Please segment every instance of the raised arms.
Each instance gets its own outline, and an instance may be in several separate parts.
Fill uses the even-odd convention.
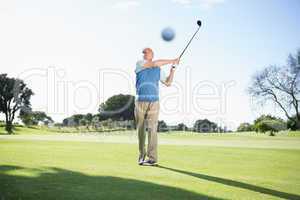
[[[177,58],[175,59],[163,59],[151,61],[149,61],[145,63],[144,64],[143,66],[147,68],[148,67],[160,67],[164,65],[171,64],[177,64],[179,63],[179,59]]]

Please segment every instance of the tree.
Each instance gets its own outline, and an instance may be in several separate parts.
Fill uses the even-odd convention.
[[[269,115],[264,115],[264,114],[260,116],[254,120],[254,126],[258,123],[265,120],[278,120],[276,119],[283,121],[281,118],[278,118],[274,116],[267,114]]]
[[[63,120],[62,124],[64,125],[62,126],[87,126],[88,129],[94,122],[94,118],[97,117],[97,121],[99,121],[99,116],[98,114],[93,116],[91,113],[86,113],[88,114],[75,114],[71,116],[64,119]]]
[[[167,131],[168,126],[167,125],[165,121],[161,120],[162,121],[158,121],[158,132],[162,132]]]
[[[51,117],[46,114],[46,113],[41,111],[37,111],[25,110],[21,109],[20,112],[19,117],[25,125],[29,126],[32,125],[38,125],[40,121],[41,122],[44,123],[46,125],[47,125],[54,122]]]
[[[134,118],[134,107],[135,97],[131,95],[127,95],[119,94],[120,95],[115,95],[111,97],[104,103],[100,104],[99,109],[99,116],[101,120],[104,120],[110,118],[114,120],[133,120]]]
[[[62,125],[65,126],[70,126],[71,122],[71,118],[65,118],[64,120],[63,118]]]
[[[80,124],[80,122],[83,118],[84,120],[84,115],[82,114],[76,114],[72,116],[73,119],[76,126],[79,126]]]
[[[79,120],[79,125],[84,126],[88,125],[87,124],[87,123],[86,119],[83,118]]]
[[[29,114],[31,113],[31,109],[28,111],[24,109],[21,109],[19,115],[19,117],[24,125],[29,126],[34,124],[34,122],[33,115]]]
[[[270,131],[270,135],[273,136],[274,136],[274,132],[278,132],[279,131],[284,130],[286,129],[286,125],[283,121],[276,119],[277,120],[272,119],[274,120],[267,119],[269,120],[265,120],[259,121],[256,125],[256,129],[260,132],[264,133],[268,131]]]
[[[21,80],[20,79],[12,78],[7,77],[7,74],[0,74],[0,112],[3,112],[5,115],[6,130],[9,134],[12,133],[13,123],[13,121],[17,112],[18,111],[22,108],[23,110],[30,109],[31,105],[30,103],[30,99],[33,94],[32,90],[28,88],[26,84]]]
[[[46,124],[50,122],[53,122],[52,118],[45,113],[46,112],[40,111],[34,111],[33,114],[34,117],[37,122],[42,122]]]
[[[295,119],[293,120],[288,119],[287,122],[287,128],[293,130],[297,130],[297,122],[296,124],[297,118],[295,114],[294,116],[291,117]]]
[[[238,132],[240,132],[253,131],[254,129],[253,125],[252,125],[249,123],[241,123],[237,129]]]
[[[216,123],[212,122],[207,119],[203,119],[205,120],[198,120],[194,123],[193,130],[197,132],[216,132],[218,127]]]
[[[284,123],[284,120],[280,118],[278,118],[274,116],[267,114],[269,115],[264,115],[264,114],[260,116],[254,120],[253,129],[254,131],[258,132],[262,132],[261,130],[263,129],[259,129],[260,123],[264,121],[279,121]]]
[[[93,116],[92,121],[92,125],[95,129],[99,129],[98,128],[100,125],[99,115],[97,114]]]
[[[286,66],[279,67],[274,65],[269,66],[262,71],[253,76],[252,83],[248,90],[249,94],[255,98],[263,105],[270,101],[275,103],[284,113],[288,120],[292,121],[297,129],[300,129],[300,115],[299,111],[300,91],[300,48],[297,53],[297,56],[293,55],[289,55]],[[296,60],[298,55],[298,61]]]
[[[188,127],[183,123],[179,123],[177,126],[177,130],[182,131],[187,131],[188,129]]]
[[[268,131],[275,132],[279,132],[277,131],[283,130],[287,128],[287,126],[284,120],[280,118],[270,115],[261,115],[261,116],[254,120],[254,124],[253,127],[256,132],[260,132],[264,133]]]
[[[85,120],[88,126],[90,126],[92,124],[93,116],[91,113],[87,113],[84,117]]]

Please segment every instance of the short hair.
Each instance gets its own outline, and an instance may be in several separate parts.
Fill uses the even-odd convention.
[[[148,48],[144,48],[142,52],[144,54],[147,52],[145,51],[149,51],[153,52],[153,50],[152,49],[147,47]]]

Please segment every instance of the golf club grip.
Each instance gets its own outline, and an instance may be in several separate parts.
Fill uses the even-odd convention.
[[[190,44],[197,33],[199,31],[200,27],[198,27],[198,28],[195,33],[194,33],[192,37],[182,52],[179,57],[180,60],[182,56],[183,55]]]

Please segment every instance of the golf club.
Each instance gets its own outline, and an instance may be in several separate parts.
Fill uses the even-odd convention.
[[[180,60],[181,58],[190,44],[199,30],[202,24],[202,23],[199,19],[197,22],[198,27],[196,31],[193,35],[184,49],[180,55],[179,58]],[[174,65],[173,67],[175,67]]]

